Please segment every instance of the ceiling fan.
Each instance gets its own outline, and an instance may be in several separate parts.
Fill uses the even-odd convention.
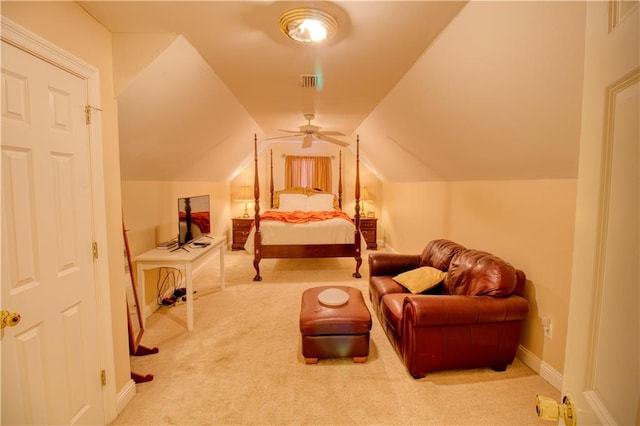
[[[303,136],[303,141],[302,148],[307,148],[311,147],[314,138],[336,144],[342,146],[348,146],[350,143],[331,137],[334,136],[346,136],[342,133],[334,131],[320,131],[321,127],[312,125],[310,121],[314,119],[314,114],[304,114],[304,118],[307,120],[307,124],[300,126],[298,131],[278,129],[283,132],[289,133],[289,135],[267,138],[267,140],[290,138],[293,136]]]

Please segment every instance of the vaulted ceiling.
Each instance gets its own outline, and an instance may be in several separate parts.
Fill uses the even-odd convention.
[[[121,167],[122,179],[228,181],[251,159],[253,134],[257,133],[262,149],[269,143],[264,138],[284,135],[279,129],[296,129],[307,122],[302,114],[315,113],[313,123],[327,130],[342,132],[350,142],[360,135],[363,159],[381,180],[392,182],[446,180],[535,179],[574,178],[577,173],[583,71],[585,6],[582,2],[339,1],[335,2],[233,1],[86,1],[79,4],[113,34],[114,81],[119,110]],[[332,14],[338,22],[338,32],[325,47],[298,46],[278,31],[278,18],[283,12],[302,5],[322,9]],[[317,74],[322,84],[315,88],[300,87],[300,75]]]

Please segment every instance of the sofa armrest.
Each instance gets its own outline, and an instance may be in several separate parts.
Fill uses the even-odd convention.
[[[525,298],[514,295],[508,297],[500,298],[489,296],[428,295],[406,296],[403,307],[403,320],[411,323],[413,327],[422,327],[499,322],[524,320],[529,310],[529,304]]]
[[[418,268],[420,265],[420,255],[416,254],[412,255],[407,254],[389,253],[374,253],[369,255],[369,268],[370,276],[394,276],[406,271]]]

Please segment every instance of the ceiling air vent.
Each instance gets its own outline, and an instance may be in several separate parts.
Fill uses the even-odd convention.
[[[300,81],[300,87],[305,88],[317,88],[321,86],[321,82],[320,77],[319,75],[311,74],[302,74],[301,73],[299,83]]]

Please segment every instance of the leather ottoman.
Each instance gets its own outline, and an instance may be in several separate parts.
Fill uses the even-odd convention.
[[[300,329],[302,337],[302,354],[307,364],[315,364],[322,358],[351,357],[354,362],[365,362],[369,353],[369,335],[372,325],[371,316],[367,308],[361,291],[355,288],[347,286],[321,286],[308,289],[303,293],[302,298],[300,316]],[[349,297],[347,302],[341,305],[325,304],[321,303],[318,297],[323,291],[329,289],[338,289],[347,293]]]

